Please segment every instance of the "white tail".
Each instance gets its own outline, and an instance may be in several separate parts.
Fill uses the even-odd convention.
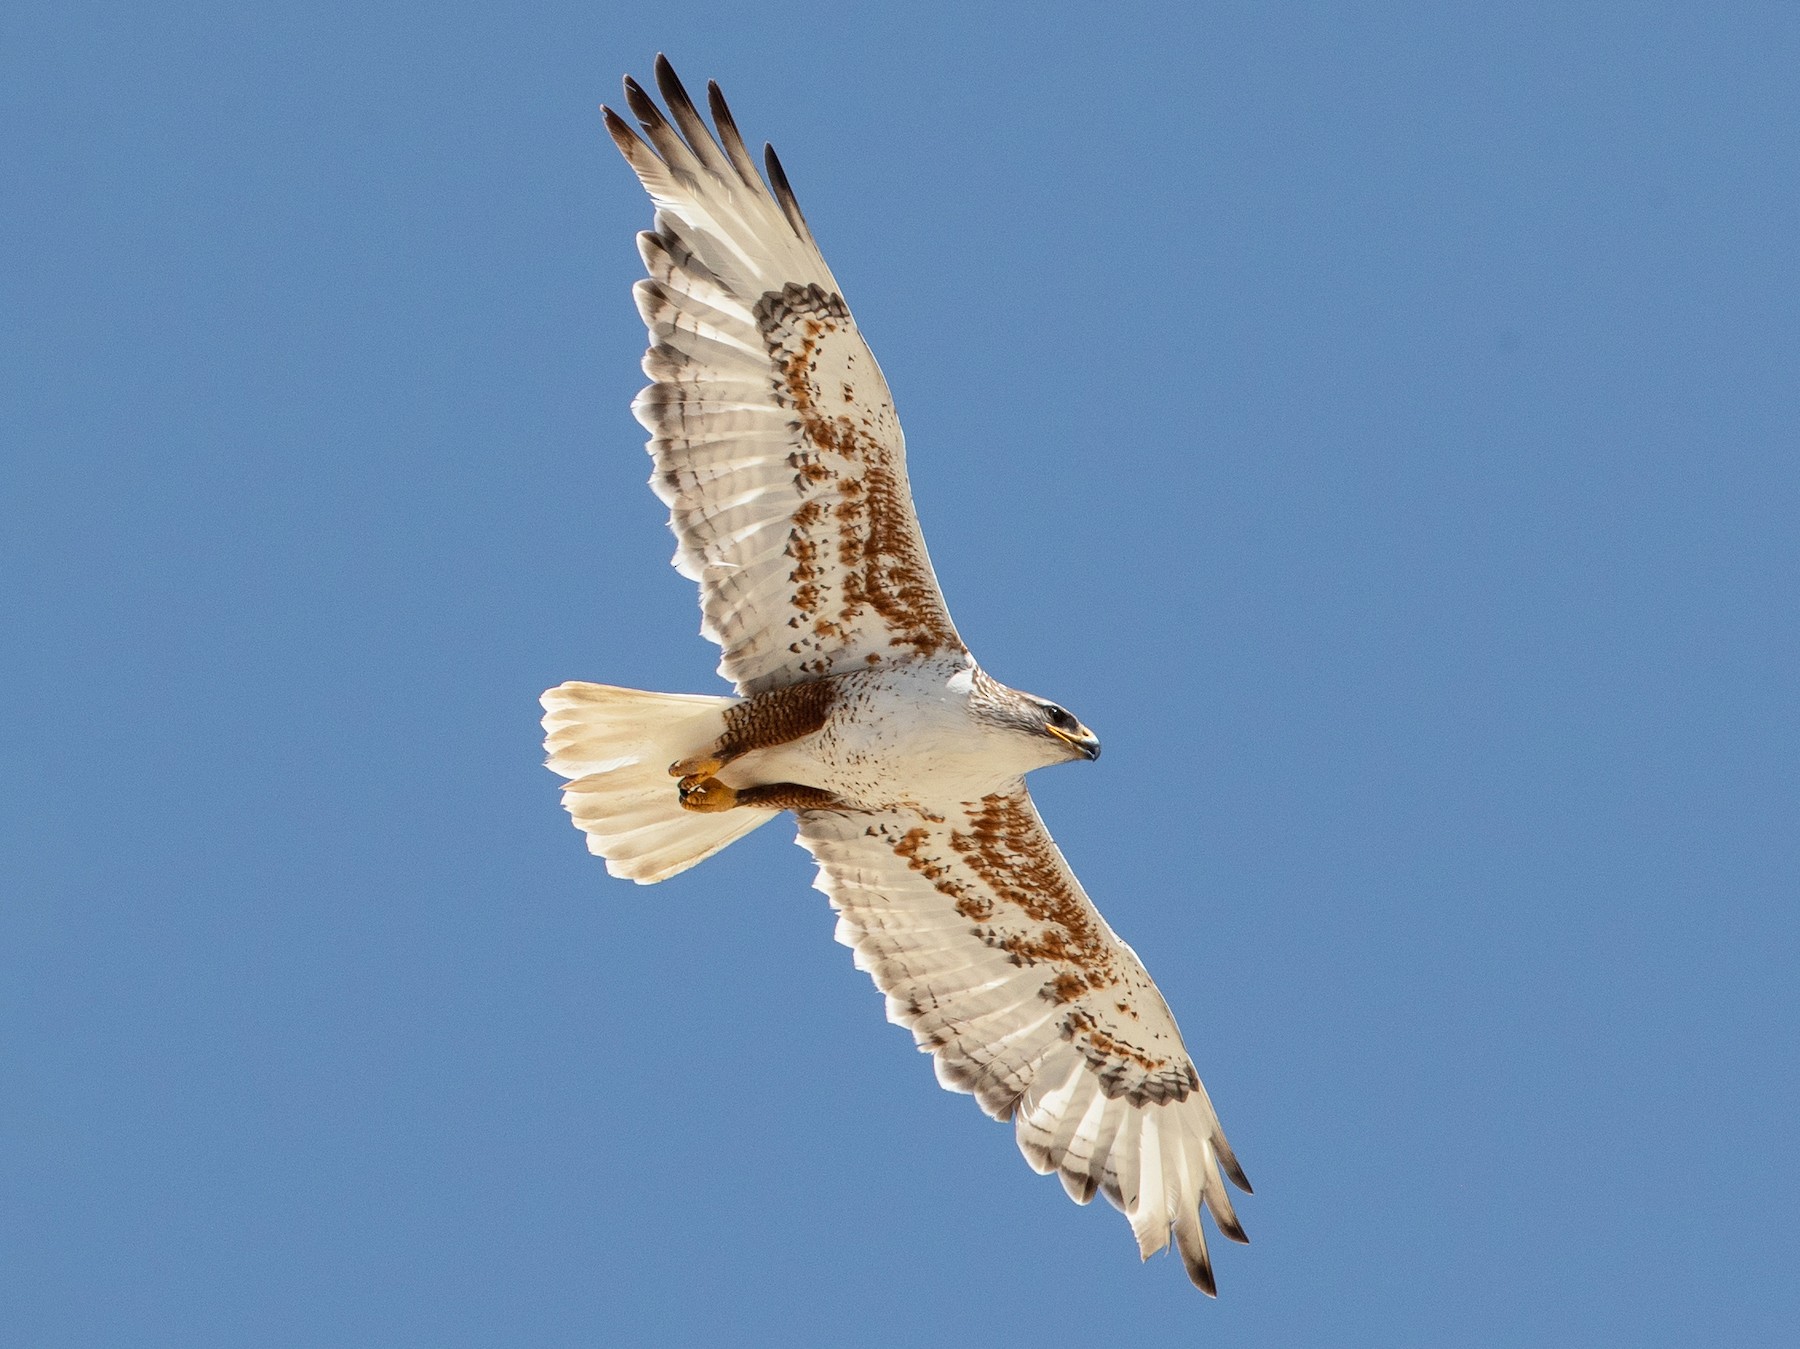
[[[571,780],[564,785],[563,804],[587,836],[590,851],[605,858],[610,874],[649,885],[687,869],[780,813],[746,806],[714,814],[683,810],[669,765],[707,750],[724,730],[724,712],[738,701],[732,698],[658,693],[569,681],[542,694],[548,768]]]

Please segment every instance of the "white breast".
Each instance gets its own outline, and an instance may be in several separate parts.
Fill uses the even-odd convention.
[[[794,782],[826,789],[860,806],[876,808],[915,803],[972,801],[997,791],[1046,760],[1026,736],[1002,731],[972,717],[969,707],[972,666],[963,661],[924,661],[845,677],[841,698],[823,729],[805,738],[743,757],[721,776],[734,786],[772,782]]]

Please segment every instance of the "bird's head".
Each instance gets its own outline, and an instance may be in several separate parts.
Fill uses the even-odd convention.
[[[1042,732],[1066,748],[1066,757],[1095,760],[1100,756],[1101,746],[1097,737],[1074,716],[1058,704],[1026,695],[1041,719]]]
[[[971,713],[992,731],[1001,732],[1016,748],[1029,769],[1079,759],[1093,760],[1099,758],[1101,747],[1098,738],[1074,716],[1055,702],[1010,688],[979,674],[974,682],[969,703]]]

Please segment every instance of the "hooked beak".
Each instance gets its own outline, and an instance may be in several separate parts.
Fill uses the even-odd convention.
[[[1066,731],[1054,725],[1045,727],[1051,735],[1066,743],[1089,761],[1097,760],[1100,756],[1101,746],[1098,738],[1084,726],[1079,725],[1075,731]]]

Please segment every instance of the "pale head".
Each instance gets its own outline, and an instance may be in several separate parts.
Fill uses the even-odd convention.
[[[1005,739],[1010,753],[1031,769],[1074,760],[1093,760],[1099,758],[1101,746],[1097,737],[1066,709],[1047,699],[1014,690],[978,671],[970,691],[969,709],[973,718],[991,732]]]

